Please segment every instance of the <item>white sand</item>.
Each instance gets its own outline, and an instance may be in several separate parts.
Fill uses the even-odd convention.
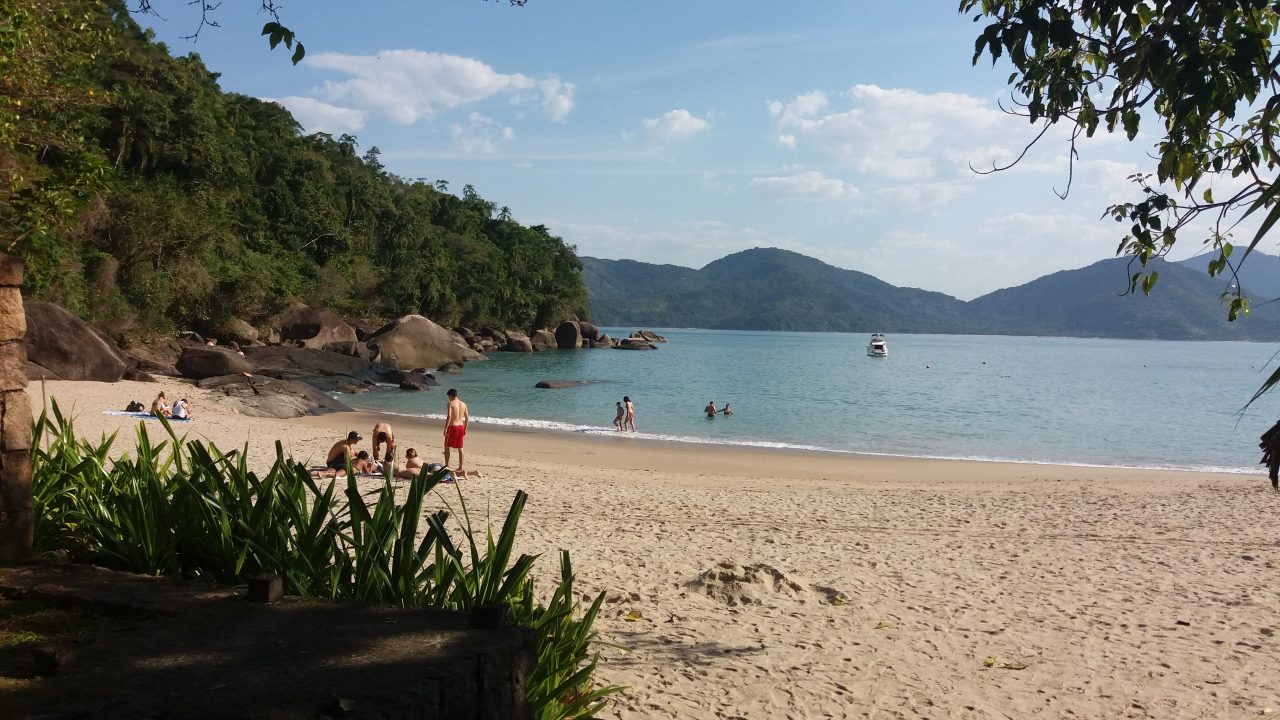
[[[607,592],[608,602],[597,625],[603,640],[629,646],[629,654],[604,648],[600,679],[630,686],[603,717],[756,718],[1058,718],[1250,718],[1280,711],[1280,531],[1280,501],[1260,471],[1255,476],[859,457],[650,443],[626,437],[587,438],[503,432],[475,424],[468,438],[467,468],[483,471],[484,479],[463,482],[468,504],[500,522],[516,489],[529,491],[519,551],[543,554],[536,569],[544,588],[557,573],[557,549],[571,550],[582,593]],[[228,450],[250,440],[253,463],[270,462],[275,438],[300,460],[321,461],[330,444],[353,428],[367,435],[377,416],[360,412],[284,421],[221,415],[205,394],[174,380],[159,386],[192,400],[198,420],[183,428]],[[77,414],[77,430],[88,437],[118,429],[126,440],[139,421],[100,413],[136,398],[149,405],[157,384],[58,383],[46,389]],[[441,448],[440,424],[392,418],[401,448],[414,447],[433,460]],[[29,388],[38,407],[42,386]]]

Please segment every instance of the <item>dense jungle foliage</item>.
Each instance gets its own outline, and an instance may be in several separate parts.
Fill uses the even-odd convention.
[[[0,190],[0,241],[27,262],[26,295],[57,302],[118,335],[182,327],[207,328],[232,317],[263,319],[297,300],[358,316],[383,318],[416,311],[447,325],[468,324],[523,328],[543,327],[586,309],[586,292],[575,250],[542,226],[525,227],[467,185],[457,197],[444,181],[408,180],[386,172],[376,147],[362,148],[351,135],[306,134],[283,106],[223,91],[197,55],[174,57],[130,18],[123,0],[0,0],[0,73],[0,172],[7,177]]]

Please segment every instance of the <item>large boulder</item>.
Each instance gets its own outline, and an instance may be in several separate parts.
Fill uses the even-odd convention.
[[[576,387],[584,385],[592,384],[596,381],[584,380],[540,380],[533,386],[537,389],[560,389]]]
[[[556,342],[559,349],[577,349],[582,347],[582,336],[577,322],[573,321],[564,321],[556,328],[555,333]]]
[[[633,350],[657,350],[656,345],[651,344],[650,342],[643,338],[633,336],[621,340],[618,344],[614,345],[614,349]]]
[[[590,322],[583,321],[579,321],[578,324],[581,336],[584,340],[591,341],[596,341],[601,334],[599,328]]]
[[[455,340],[458,336],[421,315],[406,315],[390,323],[367,341],[371,348],[376,346],[378,361],[384,365],[403,370],[418,368],[439,368],[449,363],[458,363],[481,356]]]
[[[209,346],[192,346],[184,349],[177,360],[176,369],[182,376],[198,380],[211,377],[241,374],[251,372],[253,367],[246,357],[226,348]]]
[[[255,327],[242,319],[234,318],[218,325],[215,331],[216,337],[222,342],[235,342],[242,345],[250,345],[259,341],[259,332]]]
[[[382,324],[368,319],[359,318],[350,320],[347,323],[352,326],[356,334],[358,341],[363,342],[376,333]]]
[[[356,331],[340,317],[330,310],[313,308],[306,306],[296,306],[284,314],[280,322],[280,337],[282,342],[288,342],[301,347],[320,349],[329,343],[342,342],[357,342]]]
[[[557,349],[557,343],[556,336],[550,331],[546,329],[541,329],[534,332],[534,334],[530,337],[531,345],[534,351],[539,351]]]
[[[504,347],[505,351],[514,352],[533,353],[533,347],[529,337],[513,331],[507,334],[507,339]]]
[[[206,378],[197,382],[197,386],[223,395],[217,400],[222,409],[250,416],[262,417],[289,418],[352,410],[347,406],[333,399],[323,392],[305,383],[262,376],[231,375]]]
[[[337,390],[343,385],[398,384],[407,379],[429,385],[439,384],[429,375],[409,373],[353,356],[329,351],[282,346],[244,348],[246,357],[252,363],[254,374],[304,382],[323,390],[330,391]]]
[[[64,308],[51,303],[29,300],[24,302],[25,319],[27,332],[24,342],[28,360],[63,379],[115,382],[120,380],[129,364],[116,346],[88,324]]]

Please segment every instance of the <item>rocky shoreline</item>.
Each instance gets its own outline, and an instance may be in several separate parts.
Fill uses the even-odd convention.
[[[328,309],[299,305],[259,327],[239,319],[220,324],[214,337],[187,331],[174,336],[120,345],[66,309],[52,303],[29,300],[25,302],[27,377],[31,380],[156,381],[157,376],[180,378],[224,396],[228,406],[243,415],[284,418],[351,410],[332,393],[356,394],[379,389],[423,391],[440,385],[435,374],[458,372],[465,363],[486,360],[486,353],[585,349],[653,350],[666,338],[641,329],[626,338],[614,339],[589,322],[569,318],[552,330],[544,327],[529,334],[517,330],[446,328],[421,315],[404,315],[380,326],[365,320],[347,320]]]

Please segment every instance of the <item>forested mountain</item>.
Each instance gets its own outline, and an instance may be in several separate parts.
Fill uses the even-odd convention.
[[[41,112],[62,124],[59,135],[12,141],[11,159],[40,181],[12,185],[3,209],[8,228],[26,226],[13,250],[27,262],[26,295],[54,301],[117,333],[178,327],[207,328],[236,315],[252,320],[278,313],[290,302],[301,301],[357,316],[384,317],[417,312],[444,323],[528,328],[552,324],[585,308],[586,294],[575,252],[541,226],[525,227],[467,185],[457,197],[443,181],[408,180],[388,173],[376,147],[361,148],[355,137],[303,133],[295,119],[279,105],[223,91],[197,55],[174,57],[132,21],[122,0],[76,5],[102,48],[83,62],[76,78],[51,78],[55,87],[73,87],[81,102],[49,104],[17,76],[0,76],[14,116],[31,123],[42,123]],[[50,187],[75,198],[75,183],[94,185],[72,221],[42,224],[22,215],[26,208],[53,205],[44,195]],[[38,41],[55,42],[58,33],[31,33]],[[75,178],[58,185],[59,173]]]
[[[1240,263],[1244,249],[1239,249],[1230,259],[1233,264],[1239,264],[1238,278],[1250,303],[1254,305],[1280,297],[1280,256],[1270,255],[1257,251],[1250,253],[1247,259]],[[1205,253],[1176,263],[1205,275],[1210,262],[1216,258],[1216,254]],[[1225,288],[1231,280],[1229,270],[1221,276],[1221,285]]]
[[[896,287],[863,273],[835,268],[812,258],[777,249],[753,249],[725,257],[699,269],[582,257],[593,320],[602,325],[777,330],[1002,334],[1132,338],[1280,340],[1280,303],[1259,307],[1248,317],[1229,324],[1226,306],[1218,300],[1227,282],[1181,264],[1156,261],[1148,266],[1159,273],[1159,280],[1149,297],[1139,292],[1125,294],[1130,274],[1127,258],[1106,259],[1085,268],[1054,273],[1018,287],[996,291],[967,303],[940,293]],[[1265,263],[1270,256],[1250,257]]]
[[[738,329],[916,332],[952,332],[963,324],[963,302],[941,293],[896,287],[864,273],[837,268],[788,250],[756,249],[729,255],[698,270],[666,265],[582,258],[584,275],[591,298],[591,316],[597,324]]]

